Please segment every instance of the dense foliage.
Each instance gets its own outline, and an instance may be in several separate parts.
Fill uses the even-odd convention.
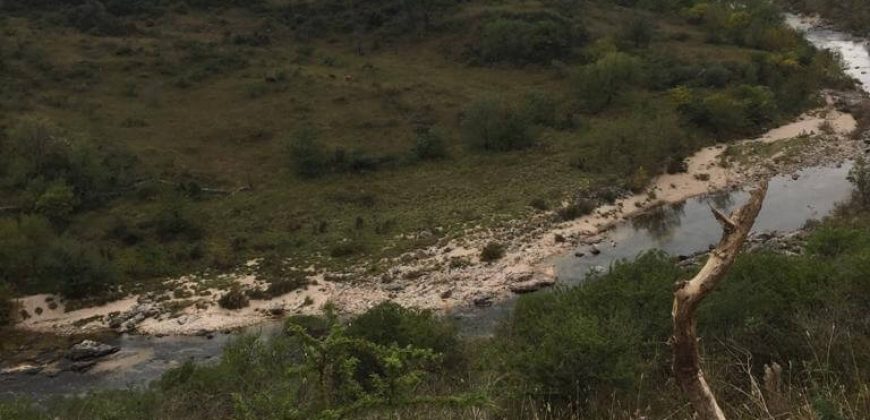
[[[662,252],[648,252],[590,277],[582,286],[523,296],[492,338],[460,338],[452,322],[386,302],[343,324],[331,316],[289,318],[284,333],[267,339],[243,336],[227,348],[219,364],[212,366],[185,365],[170,371],[144,391],[119,391],[53,401],[41,408],[11,401],[0,404],[0,414],[17,418],[43,418],[54,413],[80,413],[67,418],[95,418],[115,413],[127,413],[128,418],[393,418],[462,418],[476,412],[479,418],[530,418],[548,413],[547,418],[627,418],[639,414],[655,418],[669,413],[690,416],[670,373],[670,314],[673,282],[693,275]],[[805,255],[786,255],[764,251],[741,255],[719,289],[702,305],[698,328],[703,337],[705,369],[728,414],[736,418],[758,418],[770,413],[800,417],[859,419],[870,406],[864,387],[870,380],[870,355],[860,351],[870,345],[870,333],[866,321],[870,291],[870,215],[860,205],[840,209],[841,216],[820,225],[808,239]],[[775,395],[752,388],[763,380],[764,366],[776,363],[783,367],[781,386]]]

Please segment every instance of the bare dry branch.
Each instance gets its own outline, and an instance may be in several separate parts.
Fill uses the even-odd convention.
[[[674,327],[673,337],[671,341],[674,353],[673,368],[678,382],[701,420],[724,420],[725,416],[709,386],[700,367],[700,359],[696,325],[695,312],[700,303],[718,284],[724,277],[741,249],[761,209],[767,190],[768,185],[766,181],[752,192],[748,202],[728,216],[713,208],[714,217],[723,225],[723,236],[703,267],[691,280],[678,283],[674,293],[674,300],[672,312]]]

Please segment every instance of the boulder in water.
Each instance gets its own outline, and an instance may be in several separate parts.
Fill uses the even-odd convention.
[[[68,360],[77,361],[91,360],[109,355],[119,351],[119,347],[97,342],[92,340],[85,340],[80,343],[73,346],[67,351],[65,356]]]

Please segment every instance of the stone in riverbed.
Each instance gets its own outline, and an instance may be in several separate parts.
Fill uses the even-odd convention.
[[[481,295],[483,296],[478,296],[474,297],[472,301],[475,306],[480,307],[487,307],[492,306],[493,302],[493,297],[489,295]]]
[[[92,340],[85,340],[80,343],[75,345],[68,350],[65,356],[67,359],[75,362],[78,361],[90,360],[106,356],[119,351],[119,347],[97,342]]]
[[[508,287],[512,292],[518,294],[524,294],[534,292],[544,288],[553,286],[556,282],[555,278],[547,277],[540,277],[536,278],[532,278],[528,280],[512,284]]]
[[[0,375],[34,375],[42,371],[44,367],[40,366],[27,364],[24,364],[4,369],[0,369]]]

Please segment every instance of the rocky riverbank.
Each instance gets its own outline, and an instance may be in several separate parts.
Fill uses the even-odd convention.
[[[857,123],[850,113],[865,104],[864,95],[857,93],[826,92],[827,106],[805,114],[792,123],[774,129],[759,138],[704,148],[686,160],[685,172],[659,176],[643,193],[632,195],[612,189],[572,198],[559,210],[537,213],[527,219],[510,222],[496,229],[470,231],[460,237],[392,259],[361,265],[347,273],[322,273],[309,268],[307,285],[289,293],[268,299],[250,300],[249,306],[234,310],[222,308],[217,302],[227,291],[227,284],[244,291],[264,290],[266,283],[253,274],[259,261],[252,261],[240,273],[218,276],[220,286],[204,284],[204,279],[193,276],[168,281],[167,292],[132,296],[103,306],[67,311],[57,297],[41,295],[21,299],[22,310],[30,317],[18,325],[29,330],[67,334],[108,329],[121,333],[202,335],[252,325],[276,316],[317,313],[326,302],[332,302],[342,313],[359,313],[381,301],[392,300],[404,305],[446,312],[469,306],[487,306],[517,293],[527,293],[557,284],[554,268],[547,261],[551,257],[582,247],[580,254],[600,252],[605,232],[614,225],[659,205],[681,202],[691,197],[752,183],[759,179],[777,174],[787,174],[804,167],[843,162],[864,152],[870,139],[869,133],[853,134]],[[578,203],[599,203],[594,210],[573,220],[564,221],[567,210]],[[489,244],[496,244],[503,256],[492,261],[482,261],[481,250]],[[377,276],[369,275],[373,264],[391,269]],[[420,237],[433,233],[421,232]]]

